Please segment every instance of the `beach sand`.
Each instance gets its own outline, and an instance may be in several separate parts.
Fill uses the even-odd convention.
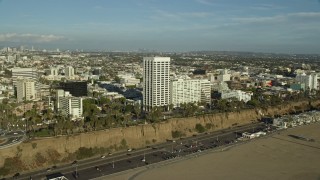
[[[202,179],[236,179],[257,180],[270,179],[275,180],[279,179],[306,180],[320,180],[320,123],[298,127],[293,129],[286,130],[268,137],[256,139],[247,143],[241,144],[228,149],[222,152],[213,151],[205,152],[197,157],[191,157],[171,163],[152,165],[147,168],[142,168],[128,171],[106,177],[108,179],[122,180],[126,179],[147,180],[162,180],[181,179],[185,180]],[[315,140],[315,142],[306,141],[293,138],[287,135],[301,135]]]

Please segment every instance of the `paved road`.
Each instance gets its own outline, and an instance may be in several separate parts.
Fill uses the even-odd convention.
[[[208,134],[204,134],[191,137],[168,142],[151,147],[137,150],[130,152],[124,152],[105,157],[104,159],[98,158],[80,161],[74,164],[68,164],[49,171],[44,170],[26,174],[17,177],[14,179],[29,179],[30,176],[33,179],[45,179],[46,175],[54,174],[58,172],[63,174],[69,179],[91,179],[135,168],[160,162],[166,160],[188,155],[194,153],[200,152],[209,149],[213,149],[218,147],[236,143],[236,139],[241,136],[242,132],[255,132],[266,129],[266,127],[263,123],[256,123],[238,127],[232,128],[215,132]],[[78,174],[78,178],[76,178],[75,174]]]
[[[1,139],[5,139],[4,140],[0,145],[0,149],[6,148],[16,144],[20,143],[25,140],[26,137],[24,131],[14,131],[10,132],[2,132],[1,137]]]

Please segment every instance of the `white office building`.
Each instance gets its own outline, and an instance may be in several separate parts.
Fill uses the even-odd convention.
[[[17,81],[18,78],[25,79],[31,79],[35,81],[39,80],[38,79],[38,73],[36,69],[32,68],[13,68],[11,69],[12,73],[13,84],[15,85]]]
[[[185,79],[179,78],[181,79],[175,79],[171,81],[171,87],[170,85],[171,95],[171,100],[170,104],[174,105],[172,106],[175,107],[179,107],[181,104],[186,103],[196,103],[201,102],[201,80],[197,79]]]
[[[67,66],[65,69],[65,76],[68,77],[73,77],[74,75],[74,68],[70,66]]]
[[[23,102],[24,100],[28,101],[30,100],[34,100],[36,98],[35,83],[33,80],[29,79],[18,79],[16,83],[17,93],[17,101],[19,102]]]
[[[220,72],[217,74],[217,72],[215,73],[208,73],[209,79],[212,83],[219,83],[224,82],[231,81],[231,73],[230,75],[227,69],[220,69],[216,71]]]
[[[218,75],[217,80],[220,82],[224,82],[232,80],[231,79],[231,75],[229,74],[227,69],[224,69],[220,71],[220,75]]]
[[[305,88],[308,89],[312,90],[313,89],[317,90],[318,88],[318,80],[317,82],[318,77],[316,73],[311,73],[313,74],[308,75],[304,73],[300,73],[302,74],[297,74],[296,79],[294,80],[300,84],[305,84]]]
[[[46,71],[46,74],[49,75],[54,76],[58,76],[59,69],[56,67],[50,67],[50,69]]]
[[[150,110],[154,107],[168,107],[170,103],[170,57],[144,57],[143,60],[143,68],[144,66],[143,75],[144,84],[143,87],[143,105],[145,110]]]
[[[57,91],[56,95],[57,97],[57,110],[63,114],[67,116],[70,116],[72,120],[73,119],[81,118],[83,113],[83,105],[82,101],[83,99],[79,97],[73,97],[68,91],[58,90]]]

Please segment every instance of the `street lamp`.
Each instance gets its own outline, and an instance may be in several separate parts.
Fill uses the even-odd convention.
[[[75,178],[78,178],[78,173],[77,168],[78,164],[76,162],[75,167]]]
[[[173,153],[173,145],[172,143],[171,153]]]

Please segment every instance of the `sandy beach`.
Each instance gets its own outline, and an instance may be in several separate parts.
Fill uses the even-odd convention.
[[[270,179],[275,180],[279,179],[306,180],[320,180],[320,123],[298,127],[280,132],[268,137],[256,139],[248,143],[241,144],[221,152],[214,151],[206,152],[196,157],[185,158],[171,163],[152,165],[148,167],[128,171],[106,177],[105,179],[125,180],[123,179],[150,180],[150,179],[157,180],[180,179],[186,180],[201,179],[246,179],[255,180]],[[305,137],[314,139],[315,142],[306,141],[287,136],[290,135],[299,135]]]

